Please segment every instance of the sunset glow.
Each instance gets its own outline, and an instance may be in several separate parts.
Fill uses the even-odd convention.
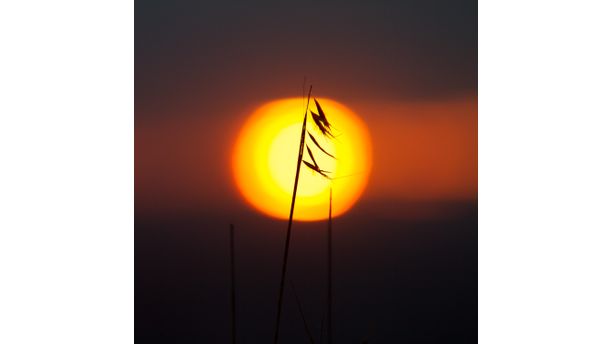
[[[241,194],[248,203],[258,210],[272,217],[283,219],[288,217],[298,153],[301,126],[304,112],[305,102],[300,97],[269,102],[258,108],[247,120],[240,131],[234,146],[232,164],[234,180]],[[338,216],[351,208],[365,189],[370,173],[372,159],[370,138],[367,128],[362,120],[346,106],[329,99],[318,99],[335,129],[336,139],[324,138],[309,120],[308,129],[328,152],[336,156],[337,160],[322,154],[317,154],[316,159],[323,170],[331,171],[330,176],[332,180],[328,180],[302,166],[297,194],[294,218],[297,220],[314,221],[327,218],[330,185],[333,187],[333,216]]]

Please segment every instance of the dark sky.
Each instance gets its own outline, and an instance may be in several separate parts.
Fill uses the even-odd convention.
[[[275,296],[277,292],[285,224],[258,214],[242,202],[227,175],[232,133],[253,107],[272,99],[301,95],[304,75],[313,84],[316,94],[336,99],[354,108],[371,128],[375,153],[372,185],[353,210],[335,221],[335,315],[337,343],[358,343],[367,337],[370,343],[474,343],[477,339],[477,157],[476,145],[477,47],[477,1],[449,1],[295,2],[135,1],[135,193],[135,279],[136,343],[224,343],[229,341],[229,315],[227,230],[230,222],[236,223],[238,258],[238,326],[240,343],[269,343],[272,339]],[[288,274],[294,280],[311,326],[318,334],[324,293],[324,223],[296,223]],[[290,289],[286,294],[281,343],[307,343]],[[380,167],[404,156],[390,156],[390,149],[405,153],[402,170],[386,171]],[[421,198],[384,194],[378,188],[399,189],[405,194],[422,186]],[[449,185],[468,185],[464,191],[445,186],[438,191],[435,176],[444,176]],[[395,140],[384,141],[386,129],[394,127]],[[419,175],[433,175],[429,181]],[[381,106],[389,111],[377,113]]]
[[[317,87],[318,92],[343,101],[375,99],[393,100],[436,99],[474,95],[477,90],[477,1],[384,1],[310,2],[200,1],[196,2],[136,1],[135,42],[136,114],[138,118],[157,115],[178,103],[201,102],[211,106],[276,97],[293,96],[300,93],[304,76]]]

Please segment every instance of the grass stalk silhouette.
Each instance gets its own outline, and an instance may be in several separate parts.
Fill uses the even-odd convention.
[[[311,84],[308,94],[301,132],[296,171],[292,195],[288,225],[286,233],[280,284],[277,307],[275,327],[274,344],[277,344],[279,339],[280,323],[282,312],[283,298],[290,244],[291,234],[295,204],[300,172],[302,163],[308,168],[331,182],[333,179],[328,174],[332,172],[323,170],[319,166],[311,149],[306,143],[306,132],[314,145],[323,153],[334,159],[337,159],[322,147],[311,133],[307,130],[308,112],[318,130],[325,138],[336,138],[332,132],[332,127],[318,101],[314,99],[317,109],[317,113],[309,109],[312,90]],[[331,317],[332,291],[331,276],[332,272],[331,267],[332,262],[331,253],[332,195],[332,189],[330,183],[329,215],[328,220],[328,298],[327,296],[328,343],[332,343],[332,321]],[[310,341],[314,342],[305,320],[298,299],[298,304]],[[306,149],[311,162],[304,160],[304,148]]]
[[[324,324],[324,315],[323,313],[323,318],[321,319],[320,332],[319,343],[323,343]]]
[[[327,324],[328,344],[331,344],[333,335],[332,332],[332,188],[330,184],[329,203],[328,221],[327,240],[327,275],[328,279],[327,284]]]
[[[278,343],[280,326],[280,322],[282,311],[283,297],[286,274],[288,256],[289,252],[291,233],[297,188],[298,186],[300,170],[302,164],[305,142],[306,125],[307,121],[309,103],[312,89],[312,84],[309,90],[301,133],[300,144],[298,154],[296,173],[295,177],[289,216],[288,225],[286,233],[280,284],[277,307],[275,327],[274,342],[276,344]]]
[[[236,343],[236,297],[235,274],[235,260],[234,237],[234,225],[230,223],[230,287],[231,327],[231,343],[234,344]]]
[[[290,283],[298,308],[304,327],[310,343],[313,344],[315,343],[314,339],[310,330],[308,326],[308,324],[303,311],[301,303],[294,285],[292,281],[290,279]]]

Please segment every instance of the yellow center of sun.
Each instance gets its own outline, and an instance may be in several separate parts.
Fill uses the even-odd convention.
[[[250,205],[267,215],[281,219],[288,218],[296,171],[301,131],[305,105],[301,98],[290,98],[267,103],[258,108],[248,119],[241,129],[233,149],[232,166],[234,179],[241,194]],[[317,99],[321,105],[333,128],[332,130],[336,138],[328,138],[322,135],[309,116],[307,128],[321,146],[329,153],[338,159],[333,159],[322,152],[306,134],[303,160],[313,163],[305,146],[310,147],[316,161],[322,170],[329,171],[330,181],[301,164],[294,215],[295,220],[314,221],[328,218],[328,213],[330,188],[333,189],[332,216],[342,215],[353,206],[365,189],[371,168],[371,146],[369,134],[363,121],[351,110],[339,103],[329,99]],[[311,100],[310,109],[316,112],[316,108]]]

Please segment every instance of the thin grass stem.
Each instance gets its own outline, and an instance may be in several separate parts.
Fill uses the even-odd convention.
[[[330,186],[329,202],[328,225],[327,238],[328,254],[327,265],[328,270],[327,297],[327,326],[328,344],[332,344],[333,333],[332,328],[332,187]]]
[[[236,297],[235,274],[235,258],[234,235],[234,225],[230,223],[230,285],[231,323],[231,343],[234,344],[236,343]]]
[[[290,279],[290,283],[298,308],[299,312],[303,322],[303,324],[309,340],[311,344],[315,344],[314,339],[310,330],[303,311],[301,303],[294,285],[292,281]]]
[[[283,296],[289,250],[294,209],[297,189],[299,180],[300,168],[302,164],[305,142],[305,136],[309,102],[312,90],[312,86],[311,84],[309,91],[303,122],[301,133],[300,143],[297,162],[296,175],[295,177],[289,216],[288,225],[286,233],[280,285],[277,306],[275,327],[274,344],[278,344],[280,325],[280,321],[282,312]]]

